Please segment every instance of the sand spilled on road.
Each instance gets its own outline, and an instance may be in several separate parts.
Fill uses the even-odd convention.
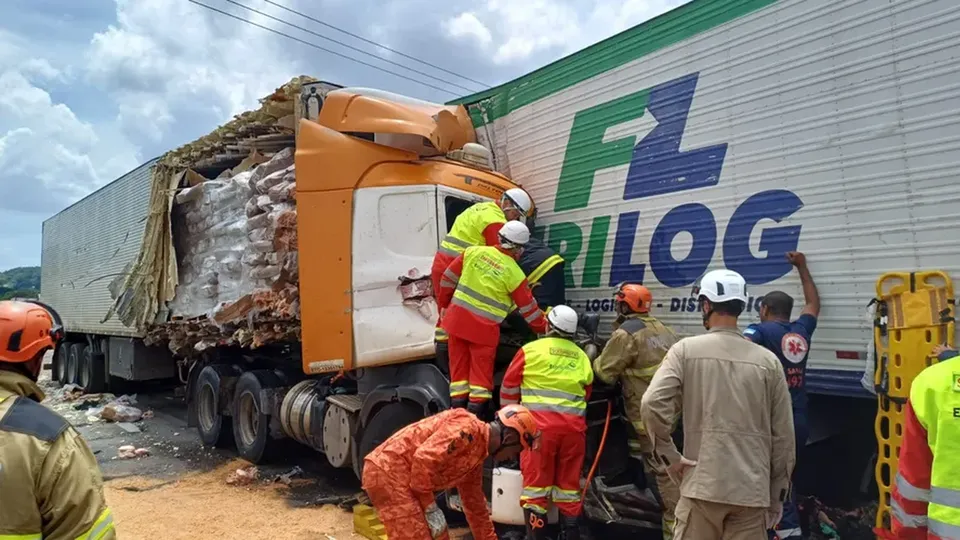
[[[276,538],[300,540],[354,540],[363,538],[353,533],[352,514],[332,506],[297,508],[291,506],[285,496],[287,487],[279,483],[256,483],[246,486],[227,485],[226,480],[230,473],[249,464],[242,461],[234,461],[208,473],[191,473],[171,483],[156,479],[140,477],[118,479],[105,484],[105,495],[115,517],[118,536],[123,539],[145,539],[164,538],[168,540],[207,538],[251,539]]]

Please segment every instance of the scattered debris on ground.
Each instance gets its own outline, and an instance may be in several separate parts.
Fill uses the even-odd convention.
[[[125,445],[118,448],[117,458],[122,459],[130,459],[149,456],[150,452],[148,448],[138,448],[132,445]]]
[[[877,503],[871,503],[865,506],[849,510],[828,507],[814,497],[804,497],[799,504],[803,520],[804,532],[808,532],[810,540],[874,540],[877,536],[873,531],[877,509]]]
[[[258,480],[260,476],[258,467],[253,466],[242,468],[238,468],[227,477],[226,482],[229,485],[247,485]]]
[[[279,482],[284,484],[288,486],[292,483],[292,479],[303,475],[303,469],[296,465],[294,468],[286,473],[278,475],[274,478],[274,482]]]

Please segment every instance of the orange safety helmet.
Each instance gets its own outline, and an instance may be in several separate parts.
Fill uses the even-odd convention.
[[[17,363],[28,362],[47,349],[55,347],[56,343],[63,338],[62,322],[58,314],[51,308],[40,302],[0,301],[0,362]]]
[[[528,450],[538,448],[541,434],[536,421],[531,412],[525,407],[521,405],[508,405],[497,411],[497,418],[502,426],[516,430],[520,436],[520,441],[523,448]]]
[[[625,283],[620,285],[614,295],[615,301],[625,303],[633,312],[640,313],[648,313],[651,307],[653,298],[649,289],[642,285]]]

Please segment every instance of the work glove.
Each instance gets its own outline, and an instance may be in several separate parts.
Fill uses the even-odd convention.
[[[783,513],[783,504],[780,500],[771,504],[771,506],[767,509],[766,518],[766,530],[773,530],[776,525],[781,521]]]
[[[443,512],[435,502],[431,502],[425,509],[425,517],[430,530],[432,539],[437,539],[442,537],[447,530],[447,524]]]

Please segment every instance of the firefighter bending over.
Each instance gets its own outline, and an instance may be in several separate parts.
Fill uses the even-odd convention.
[[[64,418],[39,403],[45,397],[36,382],[40,373],[44,354],[54,348],[63,335],[60,318],[53,310],[37,302],[2,301],[0,305],[0,539],[23,540],[88,538],[98,540],[116,538],[113,519],[103,496],[101,475],[95,458],[81,437]]]
[[[513,460],[521,451],[536,448],[539,444],[540,433],[532,414],[522,406],[510,406],[500,410],[489,425],[464,409],[448,410],[405,427],[386,440],[365,458],[362,479],[363,488],[372,501],[391,540],[449,539],[444,515],[435,502],[435,492],[457,487],[473,537],[477,540],[497,540],[483,490],[483,463],[490,455],[497,461]]]
[[[606,384],[613,385],[619,380],[623,390],[625,410],[631,429],[630,437],[628,441],[632,468],[635,472],[635,482],[639,488],[649,487],[657,497],[663,511],[662,521],[663,539],[672,540],[675,521],[674,512],[680,496],[679,487],[667,474],[665,469],[653,455],[653,446],[641,418],[641,400],[653,377],[667,352],[679,339],[672,329],[664,325],[650,314],[652,294],[645,286],[634,284],[623,284],[615,291],[614,304],[618,317],[610,339],[593,365],[597,378]]]
[[[506,371],[501,387],[500,405],[520,403],[531,411],[542,432],[540,451],[521,453],[521,468],[523,479],[521,502],[526,518],[528,540],[542,540],[546,538],[543,526],[546,522],[548,507],[551,500],[562,516],[561,525],[566,540],[580,540],[579,517],[581,513],[580,481],[585,455],[586,411],[593,379],[589,358],[573,340],[577,332],[579,316],[572,308],[559,304],[547,314],[549,329],[547,336],[526,345],[519,350]]]

